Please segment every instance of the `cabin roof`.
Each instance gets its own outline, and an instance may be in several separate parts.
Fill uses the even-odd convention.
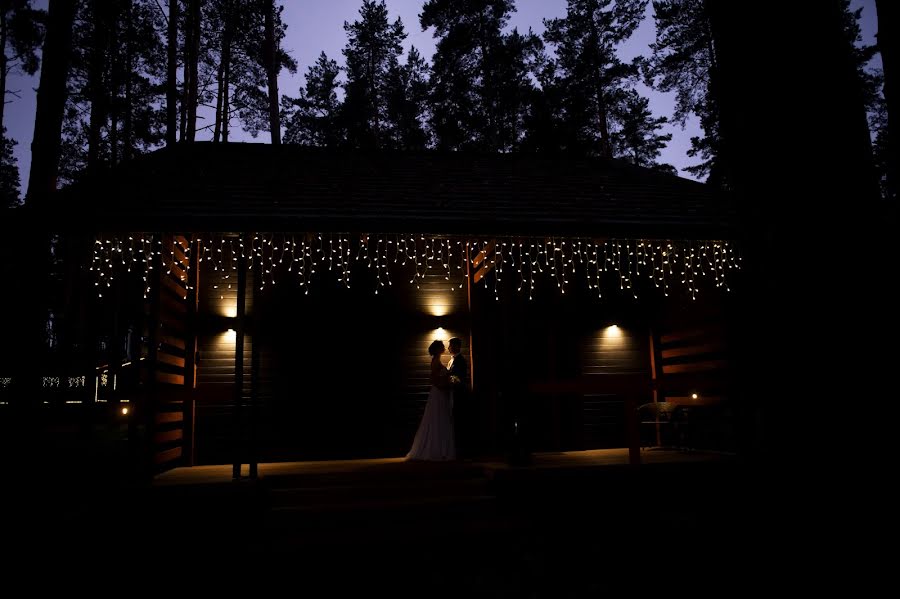
[[[735,236],[736,212],[732,196],[708,185],[635,166],[618,160],[525,154],[482,154],[431,152],[366,152],[240,143],[217,144],[200,142],[159,150],[63,189],[45,203],[44,217],[63,229],[67,223],[88,222],[95,230],[260,231],[402,232],[489,235],[571,235],[660,238],[725,239]]]

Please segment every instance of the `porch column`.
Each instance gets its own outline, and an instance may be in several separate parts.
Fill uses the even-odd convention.
[[[251,334],[251,363],[249,443],[249,477],[255,480],[258,476],[258,450],[257,445],[258,441],[257,428],[260,359],[259,346],[260,339],[258,323],[258,319],[251,323],[253,327]],[[253,280],[256,285],[262,278],[261,260],[256,260],[253,267]],[[250,238],[248,234],[244,239],[245,246],[249,245]],[[258,300],[258,296],[254,294],[254,298]]]
[[[241,431],[241,420],[243,399],[242,395],[244,374],[243,369],[243,362],[245,327],[245,315],[247,272],[247,265],[244,247],[238,257],[238,283],[237,292],[235,356],[235,373],[233,431],[233,445],[232,449],[234,457],[233,466],[233,480],[240,480],[243,454],[243,441]]]
[[[198,343],[197,327],[198,313],[198,293],[200,281],[199,266],[199,258],[201,250],[199,241],[195,235],[191,235],[188,242],[190,250],[187,286],[187,329],[185,335],[185,351],[184,386],[188,391],[184,396],[183,411],[183,461],[186,466],[193,466],[195,457],[195,395],[191,392],[196,386],[196,374]]]

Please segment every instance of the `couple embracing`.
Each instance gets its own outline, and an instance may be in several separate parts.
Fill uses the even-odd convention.
[[[472,400],[468,385],[469,374],[467,362],[461,354],[461,339],[452,337],[448,343],[451,356],[446,367],[440,359],[446,350],[442,341],[436,339],[428,348],[431,359],[430,382],[431,386],[425,410],[407,459],[435,461],[452,460],[462,457],[470,457],[472,448],[473,416]]]

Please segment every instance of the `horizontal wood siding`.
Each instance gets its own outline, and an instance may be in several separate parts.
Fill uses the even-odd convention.
[[[588,392],[583,397],[584,421],[584,433],[583,448],[587,449],[625,446],[627,442],[625,435],[625,418],[626,400],[629,394],[636,397],[636,405],[649,399],[650,363],[649,338],[645,327],[629,325],[625,323],[612,327],[610,322],[588,336],[583,346],[582,357],[583,373],[591,388],[602,388],[604,379],[622,379],[624,375],[636,376],[636,384],[632,390],[618,388],[608,393]],[[611,383],[610,388],[619,386]],[[647,384],[639,384],[642,379]]]
[[[197,368],[197,400],[195,426],[195,441],[196,463],[224,463],[233,459],[232,449],[235,435],[233,414],[234,396],[235,355],[237,295],[237,271],[230,267],[237,265],[217,262],[207,254],[200,264],[200,288],[198,294],[198,344],[199,362]],[[243,397],[248,398],[250,393],[251,354],[254,342],[253,336],[248,331],[245,335],[243,365],[244,375]],[[247,290],[245,308],[249,318],[253,317],[255,287],[253,281],[252,271],[248,270]]]
[[[689,397],[696,392],[699,397],[727,395],[729,390],[729,355],[724,325],[719,322],[710,322],[701,328],[693,327],[686,329],[667,331],[660,335],[660,383],[661,398],[680,397]]]
[[[361,262],[353,267],[352,287],[347,289],[325,270],[307,293],[295,280],[261,289],[249,283],[254,297],[247,300],[255,334],[245,342],[245,398],[250,399],[251,345],[257,343],[260,359],[256,431],[262,460],[321,459],[398,456],[408,451],[428,398],[430,358],[426,350],[434,338],[462,337],[467,351],[468,331],[465,279],[460,269],[433,269],[413,283],[396,277],[390,285],[379,286],[374,271]],[[228,343],[221,333],[201,336],[201,361],[198,386],[201,392],[197,423],[197,454],[200,463],[219,463],[229,461],[233,435],[233,342]],[[225,312],[231,301],[227,287],[214,290],[205,285],[201,305],[208,311]],[[249,435],[250,410],[243,411],[244,433]]]
[[[154,464],[157,470],[163,470],[180,464],[183,453],[186,348],[193,345],[188,339],[187,320],[188,311],[187,298],[188,261],[186,250],[189,246],[188,238],[180,234],[163,234],[161,255],[164,267],[160,273],[159,300],[159,328],[157,338],[157,358],[154,371],[157,386],[155,408],[153,440]]]
[[[729,304],[726,296],[714,302],[708,296],[703,302],[689,303],[679,311],[669,308],[659,327],[658,342],[658,379],[659,399],[682,407],[677,414],[680,424],[681,444],[697,449],[734,450],[736,441],[734,431],[735,422],[732,386],[732,354],[729,341]]]

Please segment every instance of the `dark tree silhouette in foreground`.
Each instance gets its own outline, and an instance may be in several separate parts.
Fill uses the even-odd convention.
[[[883,125],[876,140],[876,158],[881,166],[879,170],[885,174],[885,196],[891,203],[896,203],[900,189],[900,150],[898,150],[898,134],[890,135],[891,130],[895,132],[900,128],[900,77],[897,70],[900,57],[897,53],[897,24],[900,19],[897,2],[889,0],[876,0],[878,23],[878,46],[882,59],[884,78],[883,92],[885,101],[881,111],[880,118]]]
[[[43,62],[37,99],[34,134],[32,145],[32,161],[29,179],[28,198],[52,192],[56,188],[60,156],[62,123],[66,97],[66,79],[71,51],[74,4],[67,0],[51,0],[49,7],[47,34],[42,53]]]
[[[5,106],[7,102],[7,96],[18,97],[19,90],[7,90],[7,82],[9,75],[16,73],[35,75],[40,65],[40,58],[37,51],[43,41],[46,11],[33,9],[31,0],[1,0],[0,5],[0,127],[4,122]]]

